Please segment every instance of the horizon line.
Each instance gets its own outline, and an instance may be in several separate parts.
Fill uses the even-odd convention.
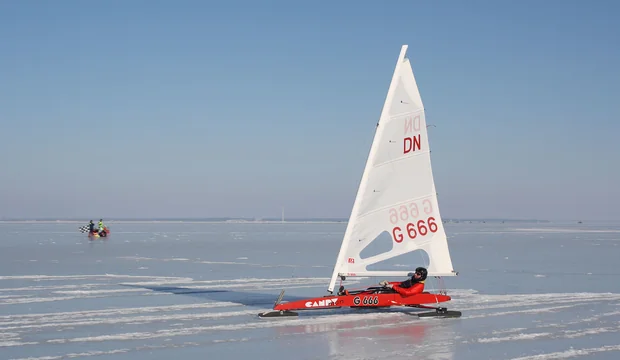
[[[286,219],[279,217],[235,217],[221,216],[219,217],[109,217],[106,221],[169,221],[180,222],[187,221],[220,222],[225,221],[232,222],[236,221],[249,222],[297,222],[301,221],[306,222],[348,222],[350,218],[338,217],[293,217]],[[551,220],[545,219],[503,218],[465,217],[447,217],[442,219],[445,222],[487,221],[492,222],[500,221],[519,222],[551,222]],[[91,219],[84,217],[0,217],[0,222],[35,221],[57,222],[64,221],[84,221],[88,222]],[[553,221],[585,221],[576,219],[561,219]],[[585,220],[589,222],[593,222],[590,220]]]

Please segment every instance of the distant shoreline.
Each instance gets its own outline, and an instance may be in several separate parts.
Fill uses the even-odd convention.
[[[274,220],[272,221],[261,220],[253,221],[219,220],[147,220],[149,219],[141,220],[124,220],[120,219],[118,220],[105,220],[104,223],[157,223],[166,224],[181,223],[185,224],[194,223],[232,224],[278,224],[287,223],[292,224],[297,223],[347,223],[347,220],[339,221],[323,221],[319,220],[315,221],[307,220],[308,221],[300,220],[287,220],[283,222]],[[0,220],[0,223],[59,223],[57,224],[67,223],[86,224],[89,220]]]
[[[164,224],[177,223],[206,223],[229,224],[298,224],[302,223],[311,224],[323,224],[327,223],[336,224],[344,224],[348,223],[348,219],[331,218],[311,218],[307,219],[303,218],[297,219],[294,218],[286,220],[268,218],[264,219],[228,218],[206,218],[202,219],[198,218],[181,218],[177,219],[173,218],[155,218],[151,219],[125,218],[119,218],[117,219],[112,218],[108,219],[104,219],[105,223],[160,223]],[[444,223],[528,223],[552,223],[548,220],[508,219],[444,219]],[[89,219],[0,219],[0,223],[59,223],[57,224],[68,223],[83,224],[88,223]],[[562,220],[562,222],[567,221],[574,221],[572,220]]]

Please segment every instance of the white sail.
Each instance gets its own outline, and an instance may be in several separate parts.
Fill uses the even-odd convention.
[[[403,271],[393,271],[367,270],[367,266],[417,250],[426,251],[429,261],[428,268],[429,276],[448,276],[455,275],[439,210],[431,164],[424,108],[409,60],[405,56],[408,45],[403,45],[401,50],[378,124],[370,151],[328,289],[332,293],[338,276],[406,276],[418,266],[427,264],[415,264]],[[390,233],[392,249],[363,259],[359,254],[384,232]]]

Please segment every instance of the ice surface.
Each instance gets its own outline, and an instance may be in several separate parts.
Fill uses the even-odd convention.
[[[442,279],[453,298],[447,307],[464,312],[460,319],[420,319],[399,308],[379,311],[347,309],[301,313],[299,318],[259,319],[256,314],[270,309],[281,289],[287,289],[284,300],[324,295],[346,224],[170,223],[110,222],[111,237],[92,241],[76,230],[82,223],[0,223],[0,358],[5,359],[57,359],[80,358],[115,359],[324,359],[504,359],[537,360],[579,358],[620,359],[620,273],[615,264],[620,255],[620,224],[459,223],[446,225],[453,261],[460,276]],[[374,284],[383,279],[370,278],[344,282],[350,288]],[[414,268],[420,264],[399,262],[394,266]],[[427,289],[437,289],[440,284],[435,279],[427,284]]]

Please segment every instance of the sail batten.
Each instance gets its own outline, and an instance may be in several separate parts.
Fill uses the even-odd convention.
[[[401,161],[405,161],[412,157],[423,155],[430,152],[430,150],[426,151],[422,151],[416,152],[417,153],[406,158],[398,158],[386,161],[378,164],[373,165],[374,168],[378,168],[383,166],[388,165],[392,163]]]

